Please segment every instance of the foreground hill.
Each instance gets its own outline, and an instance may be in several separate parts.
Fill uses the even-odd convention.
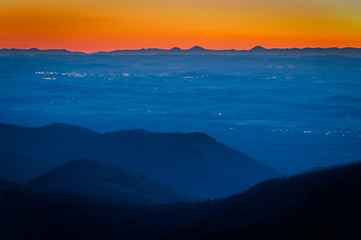
[[[45,174],[31,181],[26,185],[29,189],[46,193],[63,193],[100,199],[115,200],[143,204],[154,204],[169,203],[179,201],[192,201],[183,195],[170,190],[164,185],[155,182],[148,178],[128,171],[120,167],[111,166],[96,161],[84,159],[72,161],[51,170]]]
[[[192,204],[180,203],[169,205],[146,207],[140,207],[132,204],[97,201],[85,198],[71,198],[62,196],[40,195],[6,182],[7,189],[0,188],[0,238],[5,239],[80,239],[183,239],[361,239],[361,233],[360,227],[361,221],[361,163],[287,178],[278,178],[264,182],[241,194],[224,199],[196,203]]]
[[[191,238],[214,239],[291,239],[361,239],[361,163],[352,165],[332,168],[325,170],[284,178],[279,178],[267,181],[257,185],[246,192],[223,200],[210,203],[208,209],[197,217],[192,217],[187,231],[182,230],[178,233]]]
[[[18,173],[26,165],[28,180],[39,176],[39,172],[31,169],[40,169],[28,165],[38,166],[42,162],[43,169],[50,170],[54,166],[58,166],[71,160],[84,158],[95,160],[112,165],[121,166],[134,172],[151,178],[159,182],[164,183],[176,190],[197,198],[214,198],[227,196],[247,189],[260,181],[281,175],[278,172],[239,152],[225,146],[207,135],[199,133],[153,133],[141,130],[127,130],[103,134],[97,133],[87,129],[63,124],[55,124],[37,128],[32,128],[0,124],[0,147],[11,153],[24,155],[24,164],[19,163],[16,168],[10,168],[5,165],[7,174],[8,179],[15,180],[19,179]],[[1,161],[0,165],[9,161]]]

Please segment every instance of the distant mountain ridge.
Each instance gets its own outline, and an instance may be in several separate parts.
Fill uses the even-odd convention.
[[[267,49],[261,46],[257,46],[248,50],[244,50],[226,49],[222,50],[206,49],[199,46],[195,46],[189,49],[182,49],[178,47],[174,47],[170,49],[152,48],[147,48],[131,50],[127,49],[121,50],[105,51],[101,51],[90,53],[86,53],[78,51],[73,52],[65,49],[54,49],[40,50],[36,48],[26,49],[18,49],[14,48],[10,49],[4,48],[0,50],[0,54],[14,54],[37,55],[41,54],[50,55],[52,54],[57,55],[131,55],[160,55],[164,54],[175,55],[193,54],[208,55],[356,55],[360,56],[361,52],[361,48],[347,47],[341,48],[335,47],[323,48],[319,47],[313,48],[309,47],[303,48],[273,48]]]
[[[176,190],[196,198],[215,198],[229,195],[246,190],[253,185],[263,180],[281,175],[272,168],[266,166],[246,155],[225,146],[214,139],[202,133],[153,133],[143,130],[126,130],[101,134],[84,128],[62,124],[53,124],[35,128],[24,127],[0,124],[0,147],[8,152],[9,156],[24,156],[25,163],[21,164],[21,158],[17,158],[16,166],[7,163],[12,160],[5,160],[0,162],[0,166],[7,177],[12,176],[12,180],[19,178],[18,174],[28,169],[27,181],[40,175],[38,170],[39,163],[44,171],[76,159],[93,159],[110,165],[121,166],[131,171],[151,178],[159,182],[164,183]],[[50,165],[44,167],[44,162]],[[26,165],[26,169],[21,168]]]

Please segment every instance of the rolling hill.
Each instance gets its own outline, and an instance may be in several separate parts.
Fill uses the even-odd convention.
[[[153,133],[142,130],[126,130],[101,134],[79,127],[62,124],[54,124],[36,128],[32,128],[0,124],[0,147],[14,154],[20,154],[25,157],[24,161],[31,159],[32,163],[18,164],[18,169],[7,175],[13,176],[12,180],[18,179],[17,173],[24,165],[37,165],[41,162],[52,163],[58,166],[72,160],[85,158],[116,166],[121,166],[131,171],[148,177],[169,186],[173,189],[179,191],[196,198],[214,198],[223,197],[243,191],[260,181],[281,175],[278,172],[239,152],[225,146],[214,139],[202,133]],[[28,180],[39,176],[39,172],[30,172],[32,168],[29,168]],[[1,165],[7,161],[0,161]]]
[[[192,199],[181,194],[171,190],[164,185],[156,182],[144,176],[138,175],[122,168],[101,163],[96,161],[85,159],[79,159],[64,164],[29,182],[26,187],[32,190],[45,193],[62,193],[100,199],[114,200],[148,205],[153,204],[162,204],[180,201],[192,201]]]
[[[361,163],[288,177],[272,179],[257,185],[246,192],[223,199],[193,203],[180,203],[156,206],[139,206],[123,202],[119,203],[78,197],[71,197],[62,195],[40,194],[18,186],[5,181],[6,188],[1,187],[2,181],[0,181],[0,238],[5,239],[97,239],[101,238],[114,239],[247,239],[360,239],[361,209],[360,205],[361,199]]]

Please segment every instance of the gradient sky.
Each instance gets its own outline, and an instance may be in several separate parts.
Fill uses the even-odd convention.
[[[29,48],[36,47],[41,49],[58,48],[89,52],[122,49],[157,48],[171,48],[175,46],[183,48],[189,48],[196,45],[214,49],[248,49],[256,45],[261,45],[267,48],[278,47],[361,47],[361,0],[355,0],[205,0],[0,0],[0,48]]]

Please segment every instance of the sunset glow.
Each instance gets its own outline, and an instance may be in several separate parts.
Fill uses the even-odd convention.
[[[267,48],[282,47],[361,47],[361,2],[357,0],[346,0],[342,1],[330,0],[297,0],[293,1],[279,0],[226,0],[222,1],[206,0],[156,0],[152,1],[140,0],[55,0],[51,1],[39,0],[30,1],[26,0],[1,0],[0,5],[0,48],[38,48],[42,49],[57,48],[86,52],[107,51],[118,49],[160,48],[171,48],[176,46],[182,48],[189,48],[195,45],[213,49],[248,49],[256,45],[261,45]]]

